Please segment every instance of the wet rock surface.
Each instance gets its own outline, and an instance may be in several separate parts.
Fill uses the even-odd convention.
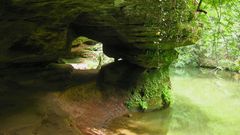
[[[45,69],[37,69],[26,68],[16,71],[8,69],[0,73],[1,78],[0,81],[0,105],[1,109],[0,116],[1,123],[0,124],[0,133],[4,135],[7,134],[12,135],[16,134],[23,135],[31,135],[36,134],[41,135],[52,134],[67,135],[88,134],[93,135],[101,132],[102,134],[105,130],[95,130],[98,129],[104,129],[104,126],[113,119],[122,115],[128,112],[127,108],[124,105],[124,96],[112,95],[110,98],[105,92],[98,89],[95,83],[98,70],[83,71],[73,70],[69,73],[69,67],[67,66],[58,65],[56,71],[56,66],[52,65]]]

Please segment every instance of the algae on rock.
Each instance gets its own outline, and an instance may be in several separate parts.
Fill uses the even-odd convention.
[[[168,68],[164,67],[161,69],[149,69],[143,72],[139,79],[137,84],[132,90],[130,98],[126,103],[126,104],[130,109],[135,108],[139,108],[143,110],[147,110],[160,109],[169,107],[172,102],[171,88],[169,75],[168,72]]]
[[[102,89],[107,90],[116,90],[119,95],[123,94],[129,98],[125,102],[126,106],[131,110],[151,110],[165,108],[169,106],[172,102],[170,81],[168,71],[168,66],[163,66],[158,69],[147,69],[127,62],[123,60],[121,61],[115,62],[105,66],[100,70],[98,83]]]

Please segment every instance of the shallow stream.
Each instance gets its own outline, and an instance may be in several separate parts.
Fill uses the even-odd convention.
[[[240,87],[239,74],[235,73],[205,69],[171,69],[171,77],[174,100],[172,107],[168,109],[159,111],[142,113],[133,113],[128,116],[123,116],[113,120],[108,125],[103,125],[103,129],[100,135],[168,135],[238,135],[240,131]],[[38,90],[34,92],[30,90],[40,86],[30,87],[24,91],[20,91],[24,89],[13,81],[5,81],[7,77],[3,78],[1,79],[0,90],[0,135],[76,135],[80,133],[72,126],[67,115],[52,102],[52,98],[48,91]],[[33,79],[29,81],[23,81],[22,84],[35,83]],[[58,86],[57,83],[63,83],[58,81],[56,84],[50,84],[54,87]],[[20,79],[23,77],[16,75]],[[44,86],[47,88],[51,86]]]
[[[116,119],[107,127],[112,130],[113,134],[120,135],[191,135],[239,135],[240,131],[240,83],[238,79],[238,74],[223,71],[219,71],[207,69],[171,69],[171,79],[174,98],[174,103],[172,107],[166,110],[146,113],[133,113],[131,118],[125,117]]]

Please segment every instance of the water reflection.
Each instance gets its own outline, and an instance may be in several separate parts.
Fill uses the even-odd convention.
[[[174,93],[175,101],[173,105],[170,109],[158,112],[144,113],[134,113],[132,118],[125,117],[114,120],[108,127],[114,134],[119,135],[237,135],[240,131],[240,115],[239,117],[240,109],[240,84],[238,80],[234,80],[233,76],[235,73],[220,71],[201,69],[191,69],[179,70],[173,69],[171,73],[172,88]]]
[[[168,109],[156,112],[138,113],[133,113],[131,117],[125,116],[115,119],[109,124],[104,126],[100,129],[101,133],[98,135],[238,135],[240,131],[240,82],[234,77],[240,74],[206,69],[171,69],[171,79],[174,98],[174,102],[172,107]],[[15,72],[13,77],[7,76],[1,76],[0,81],[0,135],[27,135],[38,134],[42,135],[53,134],[76,135],[79,133],[72,128],[69,120],[67,114],[57,107],[53,99],[52,94],[47,94],[50,88],[51,91],[64,89],[66,84],[61,81],[54,81],[50,82],[36,79],[41,74],[31,74],[23,76]],[[77,73],[72,76],[73,86],[95,80],[95,74],[89,71],[90,72]],[[13,82],[15,78],[18,82]],[[81,76],[80,78],[76,76]]]
[[[168,133],[169,123],[170,125],[170,120],[172,116],[171,112],[172,112],[170,108],[160,112],[154,111],[156,112],[138,113],[133,113],[133,116],[130,118],[125,116],[121,118],[119,118],[115,120],[109,125],[108,129],[110,129],[112,134],[119,135],[165,135]]]

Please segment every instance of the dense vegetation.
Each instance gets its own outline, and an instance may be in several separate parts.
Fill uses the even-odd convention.
[[[201,39],[195,45],[186,47],[182,47],[177,49],[180,54],[178,61],[174,65],[175,67],[194,66],[198,66],[215,68],[220,69],[226,69],[234,71],[240,71],[240,11],[240,1],[236,0],[220,0],[204,1],[204,0],[200,8],[208,12],[206,14],[202,13],[198,15],[200,23],[201,23],[203,28],[202,33]]]

